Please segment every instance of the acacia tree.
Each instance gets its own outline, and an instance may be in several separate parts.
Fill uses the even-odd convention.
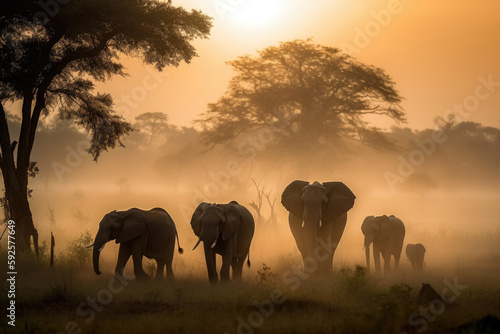
[[[168,124],[168,115],[164,113],[160,112],[147,112],[135,117],[136,123],[134,124],[134,128],[142,132],[144,136],[144,148],[149,151],[163,143],[160,139],[163,137],[164,139],[168,137],[169,133],[175,131],[175,126]]]
[[[258,57],[242,56],[229,63],[237,74],[232,78],[224,95],[216,102],[208,105],[208,109],[198,121],[204,128],[204,140],[212,145],[229,141],[237,137],[243,132],[264,127],[280,130],[274,132],[276,145],[281,149],[292,149],[303,153],[317,152],[319,147],[326,148],[336,147],[347,140],[356,139],[378,146],[390,143],[380,130],[370,126],[365,117],[369,115],[380,115],[389,117],[399,122],[405,122],[405,116],[400,105],[401,98],[394,86],[394,82],[382,69],[363,64],[338,49],[314,44],[310,39],[282,43],[277,47],[270,47],[258,52]]]
[[[37,250],[36,233],[28,202],[28,174],[31,162],[30,158],[40,117],[56,111],[63,118],[73,120],[88,132],[90,139],[89,152],[96,161],[102,151],[120,144],[120,138],[132,131],[130,124],[114,112],[112,97],[108,94],[95,93],[94,86],[95,81],[103,82],[116,75],[124,75],[124,68],[120,61],[121,56],[137,57],[161,70],[166,66],[172,65],[176,66],[182,61],[188,62],[197,54],[190,42],[196,38],[207,38],[211,27],[211,19],[198,11],[189,12],[180,7],[173,6],[170,1],[148,0],[92,0],[66,1],[64,6],[55,1],[46,2],[20,0],[7,2],[2,0],[0,11],[0,166],[3,176],[10,217],[16,222],[18,250],[29,250],[32,235]],[[17,108],[21,109],[22,121],[18,141],[12,141],[6,116],[8,108]]]

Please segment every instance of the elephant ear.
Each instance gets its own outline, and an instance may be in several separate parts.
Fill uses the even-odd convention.
[[[204,210],[212,204],[204,202],[203,202],[198,205],[198,206],[195,210],[192,216],[191,221],[191,226],[196,236],[200,236],[202,228],[202,224],[200,218]]]
[[[116,243],[123,243],[129,241],[138,237],[145,233],[149,225],[148,220],[141,214],[137,212],[129,212],[125,211],[121,217],[123,220],[122,227],[116,239]]]
[[[323,213],[323,220],[326,222],[332,221],[348,211],[353,207],[356,196],[352,192],[344,183],[340,182],[326,182],[322,184],[328,189],[326,195],[328,200]]]
[[[229,203],[231,204],[221,205],[224,211],[225,221],[222,233],[222,237],[223,241],[226,241],[236,234],[239,231],[242,218],[241,214],[235,204]]]
[[[287,210],[301,220],[303,217],[303,213],[304,209],[302,199],[302,189],[310,183],[308,182],[299,180],[295,180],[288,185],[283,192],[281,202],[282,204]]]
[[[362,224],[361,229],[364,235],[366,232],[366,231],[368,224],[372,224],[369,222],[376,216],[372,215],[371,216],[367,216],[364,220]]]

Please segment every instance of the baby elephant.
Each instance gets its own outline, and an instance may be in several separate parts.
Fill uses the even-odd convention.
[[[216,254],[222,255],[222,266],[220,272],[221,281],[229,281],[229,277],[230,267],[232,267],[233,279],[237,281],[241,280],[242,268],[249,251],[250,246],[254,233],[255,226],[253,217],[247,209],[233,201],[227,204],[213,204],[204,202],[199,204],[192,216],[191,223],[192,228],[195,234],[199,239],[193,250],[203,241],[204,247],[205,259],[208,272],[209,280],[212,285],[218,283],[218,277],[216,267]],[[250,266],[250,260],[248,260],[248,266]]]
[[[405,251],[407,256],[411,263],[412,267],[414,271],[421,272],[423,269],[424,256],[426,251],[425,247],[420,243],[416,244],[408,244]]]
[[[148,211],[133,208],[125,211],[113,211],[105,215],[99,224],[99,228],[93,246],[93,260],[94,270],[96,274],[100,275],[99,264],[99,256],[101,251],[107,242],[113,240],[120,245],[115,274],[121,276],[128,259],[132,256],[134,267],[134,275],[138,278],[148,278],[147,274],[143,271],[142,262],[143,256],[155,259],[157,264],[156,278],[162,278],[165,266],[167,273],[167,277],[173,278],[172,263],[175,246],[175,240],[177,237],[178,249],[179,253],[182,253],[180,246],[175,224],[169,214],[163,208],[155,208]]]

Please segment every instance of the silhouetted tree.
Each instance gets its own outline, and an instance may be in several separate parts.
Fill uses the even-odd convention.
[[[40,116],[57,110],[62,118],[73,120],[89,133],[91,142],[89,152],[96,160],[102,151],[120,144],[120,138],[132,131],[130,124],[114,113],[111,95],[94,92],[94,81],[105,81],[115,75],[124,75],[124,66],[119,62],[122,55],[139,57],[147,64],[153,64],[159,71],[169,65],[177,65],[182,61],[189,62],[196,53],[190,42],[195,38],[207,38],[211,27],[210,19],[198,11],[187,12],[182,8],[173,6],[170,1],[148,0],[91,0],[69,1],[64,6],[55,1],[48,8],[45,2],[21,0],[0,3],[0,144],[1,148],[0,167],[2,171],[11,218],[16,221],[18,251],[30,249],[30,235],[35,240],[37,233],[33,223],[28,201],[28,172],[33,145]],[[19,104],[21,105],[22,121],[17,147],[17,156],[13,155],[17,146],[12,142],[6,115],[6,107],[13,108]]]
[[[208,105],[208,109],[198,121],[204,128],[204,140],[211,145],[225,142],[238,137],[241,133],[255,131],[260,128],[267,128],[268,135],[272,131],[273,143],[281,148],[288,148],[306,153],[323,148],[335,147],[351,139],[357,139],[376,146],[391,144],[379,129],[370,126],[365,119],[365,115],[385,115],[401,123],[406,120],[400,105],[401,98],[395,88],[392,79],[379,68],[363,64],[335,48],[313,44],[311,40],[295,40],[262,50],[257,57],[243,56],[229,63],[237,74],[231,80],[226,92],[217,102]]]
[[[142,142],[144,149],[148,151],[157,146],[163,145],[171,133],[175,132],[175,126],[168,124],[168,115],[164,113],[160,112],[148,112],[140,115],[135,118],[136,122],[134,125],[134,129],[138,130],[142,134],[143,138]]]

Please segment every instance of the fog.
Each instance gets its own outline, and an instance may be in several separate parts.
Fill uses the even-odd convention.
[[[76,239],[88,230],[94,237],[101,217],[113,210],[126,210],[132,207],[147,209],[161,207],[167,210],[175,221],[184,253],[174,255],[174,272],[182,277],[207,276],[202,248],[191,251],[197,240],[189,224],[192,213],[200,201],[226,203],[234,199],[249,209],[256,218],[257,213],[250,203],[258,204],[258,194],[262,194],[261,213],[263,219],[256,221],[256,230],[250,253],[252,264],[250,277],[265,264],[273,267],[285,265],[289,261],[300,263],[300,256],[288,226],[288,213],[280,203],[282,190],[294,179],[310,181],[343,181],[357,197],[354,206],[348,213],[348,222],[334,258],[334,268],[357,264],[364,265],[363,238],[360,227],[365,216],[392,214],[402,219],[406,227],[405,243],[421,243],[426,246],[426,268],[454,267],[463,262],[486,268],[500,258],[500,215],[499,166],[500,130],[473,123],[458,124],[446,134],[447,140],[439,143],[429,141],[435,129],[416,131],[406,128],[392,128],[386,133],[397,144],[393,150],[374,149],[353,141],[344,151],[323,151],[321,155],[304,157],[292,151],[282,152],[274,146],[272,133],[264,132],[241,136],[235,143],[209,148],[201,143],[198,130],[173,127],[151,142],[148,132],[137,130],[124,141],[125,147],[105,152],[96,163],[85,151],[88,145],[85,135],[62,121],[51,128],[43,127],[39,132],[34,151],[34,159],[40,167],[40,173],[29,182],[32,190],[31,209],[41,243],[49,241],[51,231],[56,239],[56,254],[64,253],[69,242]],[[102,253],[104,268],[111,272],[114,268],[118,246],[111,241]],[[403,253],[401,264],[404,269],[411,267]],[[130,262],[126,269],[132,271]]]

